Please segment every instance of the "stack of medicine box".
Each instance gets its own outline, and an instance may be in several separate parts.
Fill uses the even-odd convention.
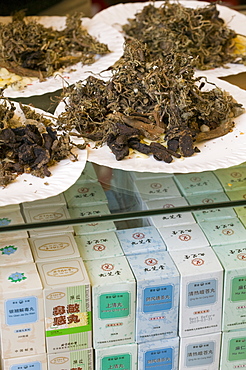
[[[45,348],[44,325],[44,317],[42,287],[41,281],[34,262],[29,244],[27,231],[1,232],[0,251],[0,311],[1,323],[0,328],[1,346],[1,368],[4,370],[17,369],[24,369],[36,366],[41,370],[46,370],[47,366]],[[25,223],[18,204],[0,208],[0,225],[3,226]]]
[[[40,228],[29,231],[30,236],[29,241],[32,252],[43,287],[44,313],[45,326],[44,328],[48,370],[67,370],[79,366],[86,370],[93,370],[93,364],[91,314],[91,291],[89,279],[82,259],[81,259],[77,245],[74,236],[74,231],[71,226],[59,227],[49,227],[44,229]],[[57,220],[70,218],[67,207],[65,198],[63,194],[44,199],[32,202],[27,202],[22,204],[22,211],[25,217],[28,222]]]
[[[245,276],[244,255],[244,250],[246,234],[244,220],[245,211],[243,207],[233,209],[233,207],[223,208],[219,208],[197,211],[193,213],[206,236],[224,270],[223,288],[222,319],[222,342],[220,364],[220,368],[225,370],[234,368],[244,366],[246,358],[246,354],[244,346],[246,339],[244,314],[245,306],[243,302],[245,299],[244,280]],[[230,169],[217,170],[212,173],[206,172],[202,174],[210,175],[205,178],[196,173],[193,179],[192,174],[186,175],[177,175],[175,179],[181,190],[185,195],[190,204],[212,204],[216,202],[226,202],[230,200],[236,200],[245,199],[245,188],[246,183],[245,178],[246,170],[244,165],[228,168]],[[208,193],[203,190],[201,194],[189,195],[189,191],[191,187],[191,182],[199,181],[200,186],[205,186],[214,183]],[[196,188],[193,183],[192,189]]]
[[[136,280],[137,295],[136,302],[136,332],[135,341],[138,346],[138,369],[143,370],[161,368],[178,369],[179,340],[178,335],[178,324],[179,292],[180,286],[179,277],[179,273],[169,254],[166,250],[166,246],[160,234],[155,226],[146,224],[146,226],[117,231],[117,235],[131,268]],[[153,182],[163,181],[157,173],[157,178],[151,178],[150,175],[144,178]],[[144,203],[140,193],[138,195],[140,203]],[[133,176],[135,177],[139,180],[139,176]]]
[[[217,245],[213,248],[224,268],[224,294],[223,305],[222,328],[222,337],[221,360],[220,365],[223,370],[230,370],[245,367],[246,361],[246,320],[245,316],[246,308],[246,242],[245,238],[246,212],[246,207],[236,207],[234,210],[240,222],[240,229],[242,231],[235,241],[221,245]],[[246,199],[246,163],[226,169],[216,170],[214,173],[220,181],[228,198],[233,201]],[[228,239],[233,238],[234,234],[239,232],[234,229],[229,224],[227,228]]]
[[[182,370],[191,368],[211,370],[219,368],[221,335],[222,302],[223,284],[223,268],[219,260],[211,247],[211,241],[201,224],[213,224],[224,213],[219,209],[216,208],[211,211],[196,211],[192,213],[196,223],[184,224],[159,229],[170,253],[180,273],[181,282],[180,297],[179,329],[180,343],[179,369]],[[220,183],[216,177],[212,172],[207,171],[199,173],[178,174],[173,177],[182,195],[188,203],[192,205],[226,200],[227,198]],[[226,217],[233,217],[235,212],[231,211]]]
[[[137,356],[137,347],[134,342],[135,330],[135,280],[122,250],[115,232],[116,228],[112,221],[107,221],[98,223],[94,222],[79,225],[74,227],[76,240],[80,254],[83,259],[91,283],[92,301],[92,324],[94,357],[95,357],[94,363],[97,370],[101,369],[118,368],[129,368],[136,370]],[[71,217],[77,217],[96,216],[110,213],[107,202],[109,202],[101,185],[98,181],[91,181],[87,179],[81,178],[70,188],[64,192],[68,207]]]

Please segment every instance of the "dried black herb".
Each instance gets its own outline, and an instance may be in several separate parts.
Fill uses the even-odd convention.
[[[107,81],[91,76],[75,85],[64,90],[65,111],[60,114],[57,121],[59,128],[68,132],[75,130],[78,134],[90,140],[96,141],[98,146],[106,142],[115,154],[118,161],[122,159],[129,154],[129,148],[134,148],[145,153],[152,153],[156,159],[170,163],[172,157],[190,156],[199,151],[196,146],[197,142],[224,135],[232,130],[234,125],[233,119],[244,112],[242,105],[236,102],[233,97],[213,84],[209,84],[210,90],[203,88],[208,85],[205,77],[194,77],[194,71],[193,58],[176,53],[170,53],[159,59],[151,62],[149,58],[149,51],[146,45],[134,39],[126,41],[123,57],[112,67],[112,77]],[[146,138],[159,145],[150,144],[148,149],[138,144],[138,141],[147,145]],[[162,150],[160,144],[167,149]]]
[[[0,105],[0,185],[4,187],[15,179],[19,174],[28,173],[41,178],[51,175],[49,167],[70,156],[76,161],[76,157],[72,152],[73,145],[68,134],[58,134],[52,125],[51,120],[36,112],[32,113],[33,110],[29,107],[22,106],[26,119],[22,122],[14,117],[14,113],[16,108],[12,102],[5,98],[2,98]]]
[[[22,76],[38,77],[42,79],[53,75],[55,71],[65,67],[73,65],[79,62],[83,64],[92,64],[95,60],[96,55],[104,55],[110,52],[106,44],[101,43],[91,36],[83,25],[81,20],[82,14],[76,14],[67,16],[66,21],[66,27],[62,30],[55,30],[50,27],[46,27],[34,20],[29,20],[25,16],[24,12],[18,12],[13,17],[11,22],[7,24],[0,24],[0,67],[5,67],[10,71]]]
[[[204,70],[222,66],[229,62],[246,63],[246,55],[241,55],[236,44],[240,43],[235,32],[228,27],[225,22],[220,16],[215,3],[211,3],[204,7],[188,8],[177,2],[171,3],[167,0],[159,7],[156,7],[154,3],[147,5],[140,11],[136,13],[134,18],[128,19],[128,23],[122,26],[126,37],[135,38],[141,41],[147,45],[150,51],[151,60],[158,59],[171,52],[184,54],[193,58],[197,69]],[[246,40],[244,46],[245,49]]]

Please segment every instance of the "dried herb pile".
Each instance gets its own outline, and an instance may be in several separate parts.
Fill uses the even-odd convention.
[[[53,73],[61,68],[73,65],[79,62],[83,64],[92,64],[95,60],[96,55],[103,55],[110,52],[106,44],[101,43],[91,36],[83,25],[81,20],[82,14],[67,15],[65,28],[60,31],[42,25],[34,20],[30,21],[25,17],[23,12],[18,12],[13,17],[11,22],[7,24],[0,24],[0,67],[4,67],[12,72],[22,76],[36,77],[42,79],[53,75]]]
[[[238,103],[228,93],[213,85],[211,90],[203,89],[205,82],[205,77],[194,78],[194,71],[193,58],[179,53],[171,53],[153,62],[147,46],[133,39],[126,41],[123,57],[112,68],[112,77],[107,81],[91,76],[84,81],[80,81],[73,87],[68,87],[64,93],[66,107],[64,112],[59,115],[57,123],[59,128],[69,132],[75,130],[82,136],[90,140],[96,141],[98,146],[105,142],[110,147],[118,161],[126,157],[131,148],[146,154],[152,154],[156,159],[170,163],[174,157],[191,156],[197,151],[196,143],[205,140],[223,135],[231,131],[234,125],[233,118],[243,113],[245,109]],[[145,138],[149,138],[150,142],[146,141]]]
[[[19,174],[28,173],[41,178],[52,175],[48,167],[72,155],[74,159],[76,159],[71,152],[73,145],[71,144],[69,134],[64,134],[58,135],[57,131],[52,127],[53,123],[50,119],[44,118],[41,114],[37,113],[27,106],[21,106],[23,112],[25,116],[24,123],[14,117],[16,107],[7,99],[2,99],[0,105],[0,186],[4,187],[15,179]]]
[[[195,67],[201,70],[209,69],[222,66],[229,62],[246,63],[246,55],[240,55],[240,51],[238,51],[238,45],[240,42],[237,38],[237,34],[226,25],[224,20],[219,17],[219,12],[216,7],[216,4],[212,3],[204,7],[199,7],[195,9],[184,6],[177,2],[171,3],[165,0],[160,7],[155,7],[154,3],[146,6],[141,11],[137,12],[134,18],[128,20],[128,23],[122,26],[126,37],[136,38],[146,44],[151,51],[152,60],[157,59],[170,52],[180,53],[192,56],[195,60]]]

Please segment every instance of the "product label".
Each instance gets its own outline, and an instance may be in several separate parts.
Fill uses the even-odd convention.
[[[5,301],[5,314],[6,324],[9,325],[16,325],[32,323],[37,321],[38,317],[38,309],[37,298],[33,296],[29,297],[25,297],[17,299],[12,299]]]
[[[216,279],[213,279],[209,280],[189,283],[187,287],[187,306],[190,307],[194,307],[202,305],[214,304],[216,302],[217,298],[217,281]]]
[[[131,370],[131,355],[129,354],[118,354],[120,355],[107,356],[102,358],[101,363],[101,370],[110,370],[114,369]]]
[[[186,366],[189,367],[194,367],[208,365],[213,363],[214,361],[215,348],[215,344],[212,340],[211,342],[207,342],[194,344],[191,344],[186,347]]]
[[[36,361],[35,362],[31,362],[19,364],[16,364],[10,367],[12,368],[9,369],[14,370],[41,370],[42,366],[40,362]]]
[[[100,295],[99,300],[99,317],[102,319],[120,318],[129,316],[130,312],[130,293],[128,292],[114,292],[112,293],[108,293]]]
[[[163,348],[165,349],[151,350],[146,352],[145,355],[145,359],[144,361],[146,370],[148,369],[155,370],[153,369],[172,370],[173,368],[173,348]]]
[[[231,300],[232,302],[245,301],[246,299],[246,276],[239,276],[241,277],[236,277],[231,280]]]
[[[229,347],[228,360],[232,362],[233,361],[235,361],[246,360],[246,337],[240,337],[242,338],[237,338],[231,339],[229,343]]]
[[[147,313],[149,312],[153,312],[163,310],[169,310],[172,308],[173,302],[173,286],[171,285],[167,285],[163,286],[158,286],[144,289],[144,295],[143,312]]]

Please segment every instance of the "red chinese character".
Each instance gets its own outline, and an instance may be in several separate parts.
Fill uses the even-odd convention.
[[[80,312],[80,308],[78,303],[74,303],[76,304],[68,304],[67,309],[67,313],[76,313]]]
[[[53,323],[54,326],[58,326],[66,324],[66,316],[57,316],[59,317],[55,317]]]
[[[53,314],[54,316],[59,315],[61,315],[65,313],[65,306],[57,306],[53,308]]]
[[[80,320],[78,316],[79,315],[75,315],[73,314],[67,317],[68,323],[68,324],[75,323],[81,322],[80,321]]]

